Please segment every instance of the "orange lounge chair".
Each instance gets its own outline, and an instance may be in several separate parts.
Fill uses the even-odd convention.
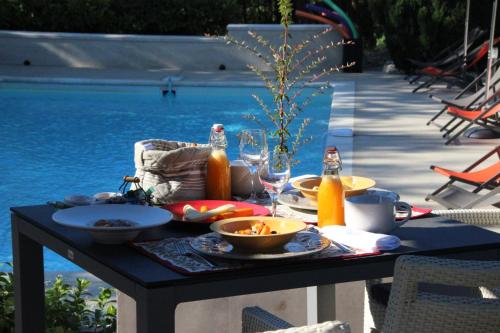
[[[436,166],[431,166],[432,170],[449,178],[448,182],[426,197],[426,201],[433,200],[449,208],[471,208],[481,203],[485,203],[486,199],[493,198],[496,194],[500,192],[500,145],[499,145],[461,172],[456,171]],[[462,183],[474,186],[473,191],[468,191],[460,187],[455,186],[454,183]],[[498,160],[490,164],[485,167],[477,168],[486,161],[493,159],[496,154]],[[487,194],[483,195],[477,194],[483,190],[488,190]]]
[[[427,122],[428,126],[444,113],[446,112],[449,106],[452,106],[464,109],[470,109],[479,104],[485,99],[486,87],[484,86],[473,93],[468,95],[467,94],[473,87],[477,87],[486,77],[489,71],[485,69],[482,74],[478,75],[475,79],[460,92],[451,99],[445,98],[430,94],[429,97],[438,102],[443,104],[445,106]],[[494,94],[495,92],[500,90],[500,59],[498,59],[493,63],[492,68],[496,68],[491,78],[490,91]]]
[[[449,137],[445,144],[447,145],[459,137],[464,132],[473,125],[475,124],[493,131],[500,133],[500,125],[498,115],[500,112],[500,100],[497,99],[500,95],[500,91],[497,91],[496,93],[479,105],[479,108],[474,110],[467,110],[451,106],[447,108],[448,114],[452,116],[452,119],[442,127],[440,131],[445,131],[442,137]],[[458,119],[459,121],[452,128],[448,129],[449,126]],[[456,130],[466,122],[466,125],[456,131]],[[492,105],[488,105],[491,101],[495,101]],[[450,136],[454,132],[456,133],[450,137]]]
[[[464,73],[478,64],[481,60],[487,56],[489,48],[489,41],[486,41],[471,52],[468,57],[466,66],[464,68],[462,62],[458,61],[445,68],[441,68],[433,66],[428,66],[423,68],[419,71],[419,75],[423,75],[431,77],[427,81],[423,82],[412,91],[414,93],[423,88],[428,88],[437,82],[446,78],[453,78],[459,81],[470,83],[468,80],[464,80]],[[493,46],[500,42],[500,37],[498,37],[493,40]]]

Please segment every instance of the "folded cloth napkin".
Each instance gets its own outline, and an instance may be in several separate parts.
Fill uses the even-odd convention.
[[[351,229],[344,226],[328,226],[321,228],[317,228],[322,235],[332,240],[350,247],[367,251],[377,251],[392,250],[398,248],[400,245],[400,240],[397,236],[373,233],[355,229]]]

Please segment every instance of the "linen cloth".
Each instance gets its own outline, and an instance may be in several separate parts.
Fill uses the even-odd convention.
[[[152,203],[158,205],[170,203],[177,201],[204,199],[206,190],[206,167],[211,149],[209,145],[154,139],[140,141],[135,143],[134,161],[136,169],[135,176],[141,178],[141,186],[146,190],[153,188],[153,194]]]
[[[400,240],[397,236],[367,232],[361,230],[351,229],[344,226],[328,226],[321,228],[317,227],[317,230],[324,236],[332,240],[356,249],[367,251],[384,251],[396,249],[400,246]]]

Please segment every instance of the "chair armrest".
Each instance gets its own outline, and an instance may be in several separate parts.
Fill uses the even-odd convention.
[[[276,333],[349,333],[351,332],[349,324],[339,321],[329,321],[318,324],[299,327],[292,327],[292,325],[276,316],[275,316],[259,307],[247,307],[243,309],[242,316],[242,333],[269,332],[271,330]]]
[[[475,225],[500,225],[500,209],[457,209],[455,210],[433,210],[432,213],[438,215],[463,222],[464,223]]]
[[[420,283],[440,284],[452,286],[497,288],[500,287],[500,261],[483,261],[465,260],[445,259],[432,257],[418,256],[412,256],[408,255],[399,257],[396,262],[392,293],[396,287],[407,292],[416,294],[418,290],[417,285]]]
[[[383,327],[385,333],[439,332],[444,333],[467,332],[490,332],[497,331],[500,326],[500,300],[493,298],[468,297],[420,291],[418,287],[419,283],[427,283],[440,285],[474,287],[500,287],[500,262],[490,261],[466,261],[418,256],[401,256],[396,262],[393,284]]]
[[[242,333],[250,333],[266,331],[270,330],[283,329],[293,327],[293,325],[270,313],[266,311],[259,307],[245,307],[242,312]]]

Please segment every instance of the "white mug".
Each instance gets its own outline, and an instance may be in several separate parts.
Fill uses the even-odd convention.
[[[345,199],[345,223],[347,227],[376,233],[388,233],[397,227],[408,221],[411,217],[411,206],[407,203],[396,200],[386,195],[381,195],[372,192],[356,196],[349,197]],[[404,210],[408,212],[406,217],[400,221],[396,221],[396,211]]]
[[[234,160],[230,162],[231,178],[231,189],[233,195],[245,197],[250,195],[252,189],[250,172],[244,161],[240,160]],[[265,190],[259,180],[258,174],[256,172],[253,180],[254,192],[259,193]]]

